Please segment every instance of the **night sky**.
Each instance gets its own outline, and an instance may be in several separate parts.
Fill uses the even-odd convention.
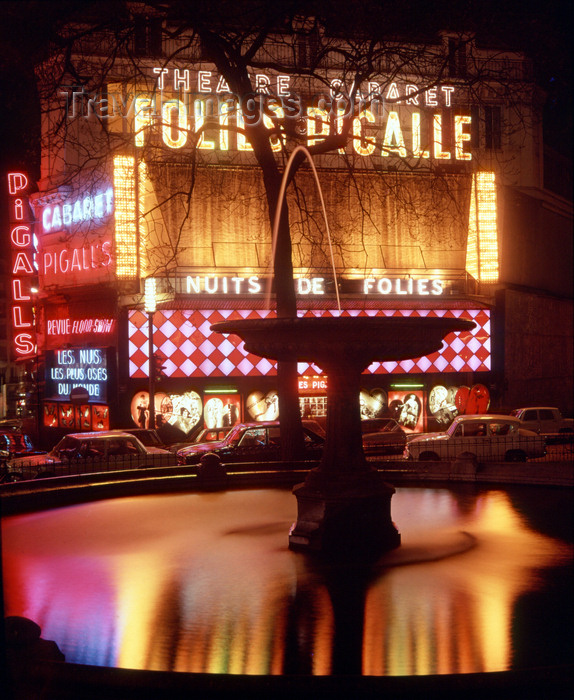
[[[571,0],[444,0],[382,0],[358,3],[323,1],[300,3],[308,11],[315,9],[320,15],[322,7],[337,8],[336,16],[366,22],[375,34],[385,35],[396,31],[425,37],[442,28],[456,29],[467,28],[475,32],[479,42],[485,45],[523,49],[534,61],[537,81],[548,94],[545,110],[546,137],[548,144],[570,154],[572,146],[572,97]],[[2,97],[1,117],[3,136],[1,154],[2,171],[17,167],[35,171],[38,163],[38,120],[39,108],[35,92],[33,64],[43,57],[63,20],[81,15],[90,7],[105,11],[112,6],[115,11],[109,15],[115,18],[122,3],[104,1],[4,2],[0,1],[0,93]],[[246,0],[234,0],[233,7],[240,5]],[[280,5],[282,0],[277,0],[274,6]]]

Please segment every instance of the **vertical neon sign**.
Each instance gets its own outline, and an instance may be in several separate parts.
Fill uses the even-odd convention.
[[[34,244],[33,227],[27,194],[29,184],[27,175],[19,172],[8,173],[10,237],[12,259],[11,282],[11,315],[13,335],[13,350],[18,359],[33,356],[36,352],[36,334],[34,318],[34,303],[32,290],[37,274],[34,264]]]

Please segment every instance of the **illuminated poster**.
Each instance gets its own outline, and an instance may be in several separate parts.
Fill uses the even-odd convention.
[[[58,405],[59,423],[60,427],[64,428],[75,429],[76,427],[76,415],[75,406],[70,403],[60,403]]]
[[[361,419],[383,418],[386,414],[388,403],[388,399],[386,391],[379,388],[371,390],[360,390],[360,403]]]
[[[59,427],[58,404],[53,402],[44,402],[43,418],[43,422],[44,426],[54,428]]]
[[[154,393],[154,405],[156,421],[156,427],[162,427],[162,425],[169,425],[177,428],[187,435],[199,424],[202,416],[202,403],[200,395],[194,391],[190,390],[181,394],[158,392]],[[140,391],[133,396],[131,404],[131,415],[135,424],[142,428],[149,428],[149,393],[145,391]]]
[[[389,391],[388,396],[388,407],[390,416],[396,420],[403,428],[407,432],[421,432],[423,425],[423,410],[424,400],[422,391]]]
[[[190,433],[200,422],[201,418],[201,396],[196,392],[191,390],[180,394],[165,394],[160,403],[160,412],[165,422],[180,429],[186,434]]]
[[[250,420],[255,421],[260,421],[277,420],[279,416],[279,402],[278,395],[276,390],[271,390],[264,394],[262,391],[254,391],[247,397],[246,404],[246,409]]]
[[[222,394],[216,395],[205,396],[203,414],[205,427],[209,429],[224,427],[230,427],[241,421],[241,399],[239,395],[235,394]]]
[[[476,384],[471,388],[464,386],[458,388],[455,398],[455,402],[457,409],[460,414],[483,414],[487,412],[490,404],[490,396],[488,388],[481,384]]]
[[[92,408],[92,430],[107,430],[110,428],[109,419],[109,410],[108,406],[103,406],[94,405]]]
[[[455,386],[446,387],[442,385],[436,385],[431,390],[429,394],[428,405],[430,414],[432,414],[441,428],[446,428],[459,413],[455,400],[457,392],[459,387]]]

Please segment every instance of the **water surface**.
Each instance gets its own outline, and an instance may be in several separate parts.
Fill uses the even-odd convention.
[[[2,519],[5,614],[26,616],[40,624],[43,638],[55,640],[69,662],[124,668],[236,674],[313,674],[354,673],[379,676],[486,672],[571,662],[572,650],[572,491],[527,487],[485,489],[463,484],[456,488],[399,488],[392,501],[392,516],[402,535],[403,546],[371,568],[354,565],[328,565],[288,550],[288,530],[296,516],[296,501],[289,490],[249,490],[218,493],[146,496],[109,500]]]

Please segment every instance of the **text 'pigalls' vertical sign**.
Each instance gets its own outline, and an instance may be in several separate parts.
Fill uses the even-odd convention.
[[[32,215],[27,194],[29,184],[27,175],[19,172],[8,173],[9,208],[11,259],[11,313],[13,349],[16,358],[24,359],[36,354],[36,333],[34,315],[34,297],[32,291],[37,279],[37,271],[34,264],[35,251]]]

